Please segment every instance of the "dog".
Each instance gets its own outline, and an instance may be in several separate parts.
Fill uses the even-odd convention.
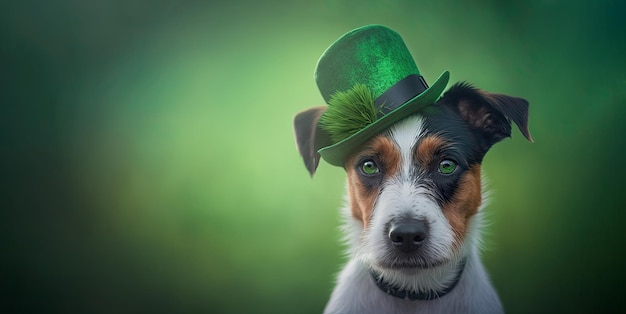
[[[468,83],[462,82],[452,86],[433,104],[400,120],[371,138],[348,155],[343,166],[347,175],[347,202],[342,211],[345,219],[344,227],[348,260],[338,276],[336,285],[324,310],[325,313],[502,313],[503,307],[480,258],[481,234],[486,196],[481,173],[481,166],[484,156],[495,143],[511,136],[512,123],[516,124],[525,138],[533,142],[528,127],[528,102],[521,98],[483,91]],[[320,133],[315,131],[320,117],[326,109],[323,105],[300,113],[295,117],[294,128],[297,147],[312,176],[317,166]]]

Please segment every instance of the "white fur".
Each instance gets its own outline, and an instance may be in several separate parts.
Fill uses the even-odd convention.
[[[503,311],[500,301],[490,282],[479,257],[480,231],[482,223],[482,205],[478,212],[470,221],[463,245],[460,250],[453,250],[454,238],[452,228],[443,214],[442,210],[423,186],[415,183],[420,181],[409,178],[414,146],[423,130],[423,119],[417,115],[403,120],[392,127],[390,133],[401,153],[401,170],[395,177],[387,179],[381,194],[376,201],[370,223],[366,229],[360,221],[352,217],[349,205],[343,207],[344,225],[349,260],[338,276],[337,284],[325,309],[324,313],[499,313]],[[377,264],[384,256],[387,248],[384,228],[391,218],[399,216],[425,220],[429,225],[429,246],[424,248],[430,257],[447,262],[434,267],[409,271],[382,268]],[[443,298],[429,301],[413,301],[400,299],[383,293],[375,284],[369,272],[370,266],[380,272],[387,282],[404,289],[423,290],[442,290],[455,279],[459,265],[463,258],[467,260],[465,269],[456,287]]]

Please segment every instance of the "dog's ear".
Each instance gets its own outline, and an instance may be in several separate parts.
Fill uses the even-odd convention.
[[[528,129],[528,102],[524,99],[507,95],[491,93],[480,90],[467,83],[457,83],[446,92],[442,98],[438,101],[438,105],[450,108],[458,113],[475,130],[481,135],[483,149],[487,150],[494,144],[507,137],[511,137],[511,119],[517,126],[526,139],[532,142],[533,140]]]
[[[326,106],[320,106],[318,107],[314,107],[296,114],[294,121],[294,129],[296,144],[301,155],[304,161],[305,165],[311,176],[313,176],[319,164],[320,156],[317,152],[320,148],[332,144],[330,137],[326,132],[319,128],[318,123],[319,118],[326,111]]]

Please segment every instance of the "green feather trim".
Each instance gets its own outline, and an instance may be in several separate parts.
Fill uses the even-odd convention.
[[[374,98],[371,92],[367,86],[362,84],[357,84],[352,88],[344,92],[337,92],[331,95],[327,109],[320,118],[319,123],[322,129],[328,133],[334,143],[339,142],[361,130],[377,120],[377,115],[378,111],[374,103]]]

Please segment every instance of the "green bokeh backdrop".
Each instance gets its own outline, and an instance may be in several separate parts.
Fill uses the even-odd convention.
[[[342,202],[344,179],[342,169],[322,164],[314,180],[309,178],[293,142],[291,123],[294,113],[323,102],[313,80],[314,65],[327,46],[346,31],[370,23],[386,24],[401,33],[426,79],[432,81],[444,70],[451,71],[451,82],[467,80],[486,90],[521,96],[531,101],[530,128],[536,143],[527,143],[518,131],[490,151],[483,165],[493,191],[484,261],[508,312],[597,312],[620,306],[625,287],[624,254],[625,199],[624,120],[626,113],[626,6],[621,1],[528,1],[516,3],[483,0],[461,4],[454,1],[223,1],[90,1],[64,0],[0,2],[0,117],[2,204],[0,212],[0,313],[320,313],[327,299],[343,259],[338,208]]]

